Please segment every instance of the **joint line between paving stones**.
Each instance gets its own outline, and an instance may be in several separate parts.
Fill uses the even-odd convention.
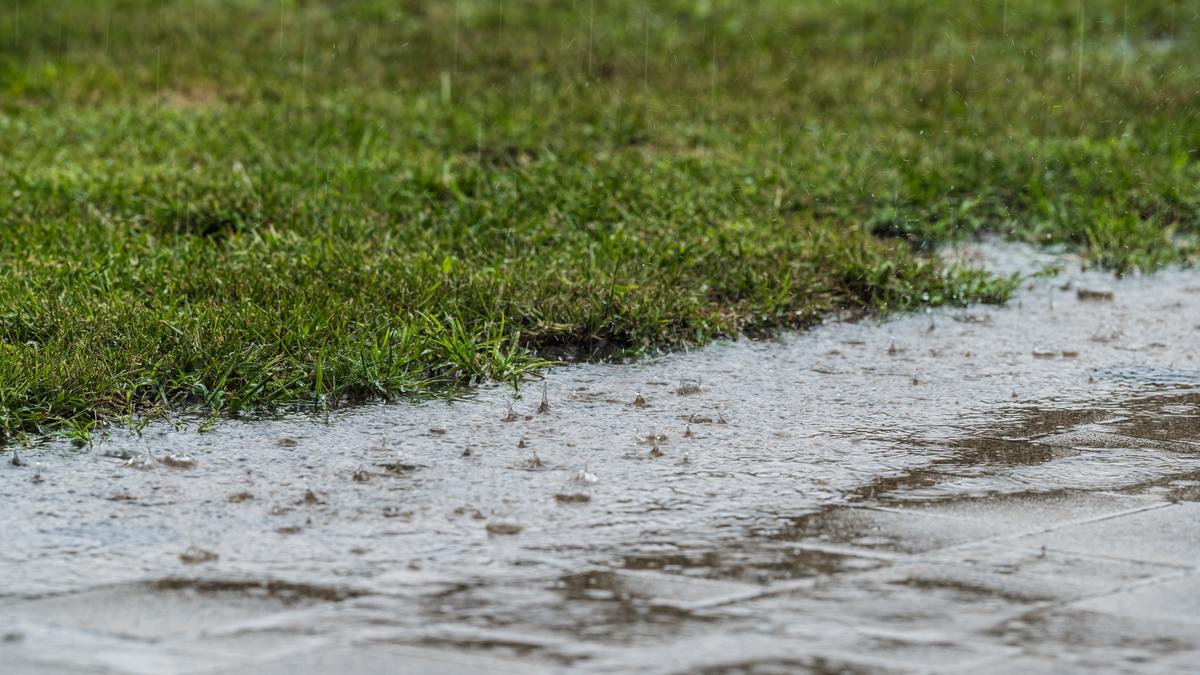
[[[1197,573],[1195,569],[1185,569],[1145,578],[1090,592],[1085,592],[1071,599],[1057,600],[1050,603],[1051,608],[1064,606],[1083,600],[1113,595],[1123,592],[1131,591],[1193,576]]]
[[[1071,551],[1047,548],[1048,551],[1054,551],[1070,555],[1077,558],[1094,561],[1103,562],[1135,563],[1155,567],[1160,567],[1173,572],[1187,571],[1200,568],[1195,568],[1191,566],[1176,563],[1141,560],[1133,558],[1127,558],[1076,551]],[[1041,550],[1037,547],[1024,546],[1000,542],[979,542],[983,543],[991,543],[1013,551],[1037,553]]]
[[[1016,539],[1027,536],[1047,533],[1070,527],[1075,527],[1127,516],[1143,512],[1175,506],[1173,502],[1163,502],[1145,505],[1119,512],[1070,521],[1019,533],[1007,535],[1001,535],[983,540],[979,543],[988,542],[997,542]]]
[[[907,559],[916,561],[926,559],[930,554],[950,552],[984,543],[999,543],[1024,537],[1047,533],[1066,528],[1079,526],[1162,508],[1173,506],[1171,501],[1146,505],[1114,513],[1071,521],[1067,521],[1046,527],[983,538],[939,548],[903,557],[896,557],[897,560]],[[927,514],[909,510],[881,507],[862,507],[879,511],[908,516],[940,518],[961,521],[969,520],[962,517],[942,514]]]

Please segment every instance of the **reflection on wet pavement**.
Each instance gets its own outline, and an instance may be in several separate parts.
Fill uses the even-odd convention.
[[[8,507],[0,559],[0,672],[69,673],[583,672],[717,673],[973,671],[985,672],[1192,671],[1200,655],[1200,336],[1200,273],[1183,271],[1119,281],[1079,271],[1032,282],[1009,308],[969,309],[829,326],[769,343],[742,341],[628,366],[594,365],[558,368],[546,380],[549,411],[540,415],[543,386],[485,389],[468,401],[355,408],[325,416],[224,423],[204,434],[153,425],[141,435],[119,431],[87,451],[56,443],[22,449],[23,466],[0,470],[0,499]],[[987,255],[996,265],[1037,266],[1039,254],[992,248]],[[1078,288],[1112,286],[1112,301],[1092,302]]]

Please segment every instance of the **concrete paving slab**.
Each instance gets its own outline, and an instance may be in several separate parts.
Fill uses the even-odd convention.
[[[987,664],[982,664],[971,670],[978,675],[1092,675],[1097,671],[1093,668],[1070,664],[1047,657],[1041,657],[1029,655],[1021,655],[1016,657],[1003,659]]]
[[[330,646],[331,639],[320,635],[307,635],[294,630],[244,630],[225,634],[208,634],[181,640],[174,640],[164,643],[167,646],[191,652],[198,652],[230,658],[234,660],[251,659],[259,660],[281,658]]]
[[[1193,568],[1200,566],[1200,513],[1200,503],[1180,502],[1153,509],[1026,536],[1012,540],[1013,544],[1030,548],[1071,552],[1145,562],[1175,565]]]
[[[529,674],[559,672],[562,668],[551,664],[540,664],[526,660],[515,662],[491,657],[487,655],[418,647],[363,645],[321,650],[284,659],[242,666],[234,669],[215,671],[213,675],[328,675],[332,673],[353,673],[357,675],[475,675],[482,673],[516,673]]]
[[[1076,583],[1060,584],[1052,577],[1027,575],[981,565],[946,561],[942,562],[923,562],[895,567],[888,571],[896,583],[922,589],[948,588],[974,592],[1029,603],[1037,603],[1079,597],[1081,593]]]
[[[817,652],[822,656],[833,657],[842,661],[851,668],[860,667],[864,670],[881,669],[906,672],[921,671],[966,672],[1009,656],[1017,650],[976,641],[943,639],[936,637],[922,639],[921,635],[888,635],[863,631],[857,639],[838,649]]]
[[[805,614],[790,616],[780,620],[768,619],[767,603],[751,603],[732,612],[751,619],[740,627],[651,647],[655,656],[647,662],[661,661],[665,653],[676,666],[667,672],[750,672],[907,672],[946,669],[965,670],[977,664],[1008,658],[1016,652],[1014,648],[981,639],[969,639],[934,628],[894,627],[874,624],[865,617],[857,623],[838,618]]]
[[[895,509],[844,508],[825,511],[797,518],[778,538],[794,541],[803,546],[826,547],[838,547],[846,551],[883,552],[904,555],[917,554],[986,539],[1005,532],[986,522],[955,521],[914,511],[903,511]]]
[[[900,506],[894,510],[957,519],[953,527],[966,528],[995,538],[1056,527],[1068,523],[1087,521],[1161,505],[1161,500],[1140,497],[1078,491],[1061,491],[1050,493],[1000,495],[985,497],[949,499]]]
[[[0,654],[0,672],[24,675],[102,675],[107,674],[111,675],[112,671],[71,666],[60,663],[30,661],[22,659],[10,659]]]
[[[794,539],[804,546],[842,546],[848,550],[883,551],[900,554],[921,554],[951,547],[1020,535],[1026,533],[1160,506],[1163,502],[1152,498],[1080,492],[1060,492],[1051,494],[1009,495],[983,498],[943,500],[889,507],[837,509],[797,518],[780,537]]]
[[[829,633],[822,635],[782,634],[761,627],[748,630],[723,630],[648,646],[635,647],[608,658],[602,657],[593,662],[580,664],[572,671],[603,673],[650,673],[668,675],[699,673],[706,675],[747,675],[822,672],[863,672],[864,668],[853,666],[840,656],[816,653],[820,649],[830,649],[840,644],[841,636]],[[903,672],[897,668],[872,667],[870,673]],[[847,631],[846,637],[854,637]]]
[[[163,580],[156,582],[114,585],[76,593],[57,595],[15,603],[5,608],[5,615],[19,620],[148,640],[201,633],[206,630],[279,612],[311,606],[323,600],[284,587],[272,587],[268,581],[247,583],[193,580]]]
[[[983,570],[991,574],[989,581],[1000,585],[1033,583],[1049,597],[1063,600],[1115,589],[1140,581],[1172,573],[1176,568],[1169,566],[1105,558],[1058,551],[1023,548],[1000,542],[974,545],[944,552],[933,559],[929,563],[943,563],[938,569],[949,570],[948,574],[968,573],[972,570]]]
[[[646,598],[655,605],[685,609],[695,609],[731,603],[761,595],[767,589],[762,586],[641,571],[613,571],[613,581],[624,592]]]
[[[1019,593],[1004,594],[982,585],[961,583],[957,580],[930,579],[923,574],[924,564],[896,565],[877,572],[843,576],[819,583],[810,588],[748,602],[730,610],[736,610],[788,633],[817,634],[839,627],[922,642],[930,641],[971,640],[975,634],[991,629],[1029,610],[1031,598]]]
[[[1072,603],[1071,607],[1140,619],[1146,618],[1178,621],[1196,624],[1196,630],[1200,635],[1200,575],[1166,579],[1157,582],[1140,584],[1111,593],[1092,597]]]
[[[1164,656],[1155,660],[1152,665],[1155,670],[1165,673],[1173,673],[1193,675],[1197,670],[1197,664],[1200,664],[1200,650],[1185,650]]]
[[[993,632],[997,638],[1040,658],[1050,658],[1071,666],[1106,672],[1161,672],[1167,670],[1159,664],[1175,664],[1179,655],[1200,649],[1200,632],[1194,623],[1142,618],[1132,622],[1128,617],[1070,607],[1057,607],[1035,611],[1009,621]],[[1194,664],[1189,672],[1196,672]]]
[[[35,664],[51,673],[57,669],[68,673],[93,669],[103,672],[127,675],[193,675],[236,664],[240,659],[229,655],[132,640],[103,639],[87,632],[63,631],[52,635],[34,634],[22,645],[11,649],[0,649],[0,672],[24,673],[24,663]]]

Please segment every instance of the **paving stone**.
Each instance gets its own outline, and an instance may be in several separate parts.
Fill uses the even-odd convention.
[[[0,672],[24,673],[24,668],[5,669],[5,662],[26,662],[68,673],[78,671],[87,672],[92,669],[129,675],[190,675],[237,663],[238,659],[229,656],[196,649],[185,649],[141,641],[116,639],[84,632],[58,629],[47,632],[34,631],[21,645],[0,648]]]
[[[1161,503],[1151,498],[1073,491],[1061,491],[1052,493],[1040,494],[1001,495],[989,497],[949,499],[902,506],[897,510],[958,519],[955,528],[966,528],[995,537],[1011,535],[1054,527],[1062,524],[1100,518]]]
[[[606,673],[630,672],[630,664],[647,664],[643,672],[674,674],[702,673],[706,675],[770,675],[788,673],[821,672],[854,673],[864,669],[851,667],[842,657],[834,655],[820,655],[815,652],[822,648],[828,649],[840,638],[836,635],[780,635],[760,627],[752,630],[724,629],[697,636],[650,645],[630,647],[612,655],[611,661],[603,657],[580,666],[580,671]],[[871,672],[890,672],[884,668],[872,668]]]
[[[759,620],[733,629],[727,627],[719,632],[675,641],[641,649],[654,652],[646,657],[647,662],[670,662],[674,668],[669,672],[687,673],[832,672],[907,672],[935,669],[967,669],[973,664],[989,662],[1007,657],[1017,651],[1010,647],[973,640],[965,640],[938,630],[892,630],[821,617],[797,616],[778,623],[763,620]],[[637,662],[625,652],[621,658],[621,663]]]
[[[1050,658],[1028,655],[1023,655],[1000,660],[987,664],[982,664],[971,670],[980,675],[1004,675],[1008,674],[1017,675],[1091,675],[1097,671],[1093,668],[1074,665]]]
[[[766,592],[764,586],[654,572],[601,569],[596,569],[563,577],[559,582],[560,587],[593,599],[635,599],[645,606],[689,610],[722,605],[758,596]]]
[[[782,536],[795,540],[800,546],[843,546],[852,551],[857,549],[905,554],[916,554],[1003,537],[1008,537],[1068,523],[1108,516],[1160,503],[1152,498],[1078,492],[1062,492],[1043,495],[1023,495],[937,501],[874,509],[836,509],[798,518]]]
[[[956,579],[931,579],[922,572],[928,565],[918,563],[893,566],[877,572],[841,576],[794,592],[747,602],[730,609],[772,625],[787,634],[820,634],[839,627],[849,627],[859,633],[884,634],[900,639],[921,642],[967,639],[1028,611],[1031,600],[1023,594],[1004,594],[980,584],[965,584]]]
[[[981,587],[994,586],[997,592],[1018,595],[1014,590],[1031,593],[1031,597],[1039,597],[1063,600],[1117,588],[1138,581],[1171,573],[1175,568],[1161,565],[1096,557],[1067,552],[1016,547],[1005,543],[985,543],[947,551],[930,561],[929,565],[940,564],[929,573],[977,580]]]
[[[214,655],[226,656],[236,659],[251,657],[258,659],[279,658],[328,646],[330,639],[321,636],[301,634],[295,631],[248,630],[234,633],[217,635],[203,635],[192,638],[164,643],[166,647]]]
[[[786,659],[751,658],[747,660],[706,665],[702,669],[692,668],[685,668],[673,671],[679,675],[687,673],[701,673],[705,675],[793,675],[799,673],[810,673],[814,674],[837,673],[851,675],[858,673],[871,673],[875,675],[904,672],[896,669],[874,666],[867,668],[844,662],[840,658],[815,655]]]
[[[797,518],[790,527],[778,536],[796,542],[798,546],[841,547],[848,552],[882,551],[902,555],[920,553],[985,539],[997,533],[991,525],[984,522],[954,521],[913,511],[885,510],[858,508],[843,508],[826,511]]]
[[[741,583],[705,579],[643,571],[615,571],[614,580],[628,593],[652,600],[655,604],[686,609],[692,609],[725,604],[761,595],[765,591],[764,587]]]
[[[109,671],[82,667],[77,667],[51,661],[35,661],[5,653],[3,649],[0,649],[0,672],[24,675],[99,675],[113,672]]]
[[[357,675],[415,675],[419,674],[442,675],[475,675],[481,673],[515,673],[532,674],[562,670],[551,664],[538,664],[525,659],[519,663],[482,654],[404,646],[363,645],[322,650],[268,662],[250,664],[231,669],[215,671],[221,675],[328,675],[332,673],[353,673]]]
[[[819,651],[821,655],[836,657],[848,664],[871,668],[893,669],[908,672],[915,669],[920,671],[943,670],[962,672],[1005,657],[1016,650],[977,642],[931,637],[921,639],[917,636],[891,636],[867,633],[842,648],[828,651]]]
[[[1148,618],[1197,623],[1196,630],[1200,635],[1200,576],[1190,575],[1185,577],[1166,579],[1157,583],[1141,584],[1112,593],[1088,598],[1072,604],[1071,607],[1141,619]]]
[[[728,547],[709,547],[693,550],[673,550],[669,552],[643,552],[624,556],[622,567],[627,570],[649,570],[692,577],[742,581],[758,584],[806,579],[844,572],[861,571],[878,567],[886,563],[877,557],[865,557],[844,552],[824,551],[786,541],[750,539]]]
[[[1030,548],[1072,552],[1147,562],[1194,567],[1200,563],[1200,503],[1183,502],[1134,513],[1030,535],[1012,540],[1013,544]]]
[[[1160,662],[1169,663],[1181,653],[1196,651],[1200,646],[1200,631],[1195,623],[1141,618],[1133,622],[1127,617],[1069,607],[1056,607],[1032,612],[1009,621],[993,632],[997,637],[1038,657],[1054,659],[1072,667],[1104,671],[1145,672],[1163,671],[1156,664]],[[1189,672],[1195,672],[1194,664]]]
[[[1200,664],[1200,650],[1183,650],[1178,652],[1165,655],[1153,661],[1151,665],[1154,671],[1165,673],[1174,673],[1194,675],[1198,669],[1197,664]]]
[[[5,608],[5,615],[20,620],[151,640],[180,635],[195,634],[215,627],[317,603],[309,598],[277,593],[257,584],[232,584],[226,588],[219,582],[148,582],[144,583],[115,585],[82,592],[59,595],[16,603]]]
[[[1054,578],[1025,575],[1001,571],[984,566],[955,562],[923,562],[910,565],[898,566],[888,571],[894,578],[894,583],[904,584],[915,588],[928,589],[944,588],[975,592],[1025,603],[1033,603],[1078,597],[1081,593],[1074,584],[1058,584]]]

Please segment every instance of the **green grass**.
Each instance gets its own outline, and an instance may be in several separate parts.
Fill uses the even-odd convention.
[[[1200,223],[1197,1],[707,0],[41,0],[0,6],[0,437],[64,432],[83,439],[97,426],[187,407],[212,414],[262,411],[293,402],[336,403],[443,392],[463,384],[525,377],[553,358],[632,353],[811,323],[833,307],[891,311],[938,304],[1004,300],[1013,281],[942,265],[927,253],[939,243],[985,232],[1077,247],[1093,262],[1121,272],[1196,259]]]

